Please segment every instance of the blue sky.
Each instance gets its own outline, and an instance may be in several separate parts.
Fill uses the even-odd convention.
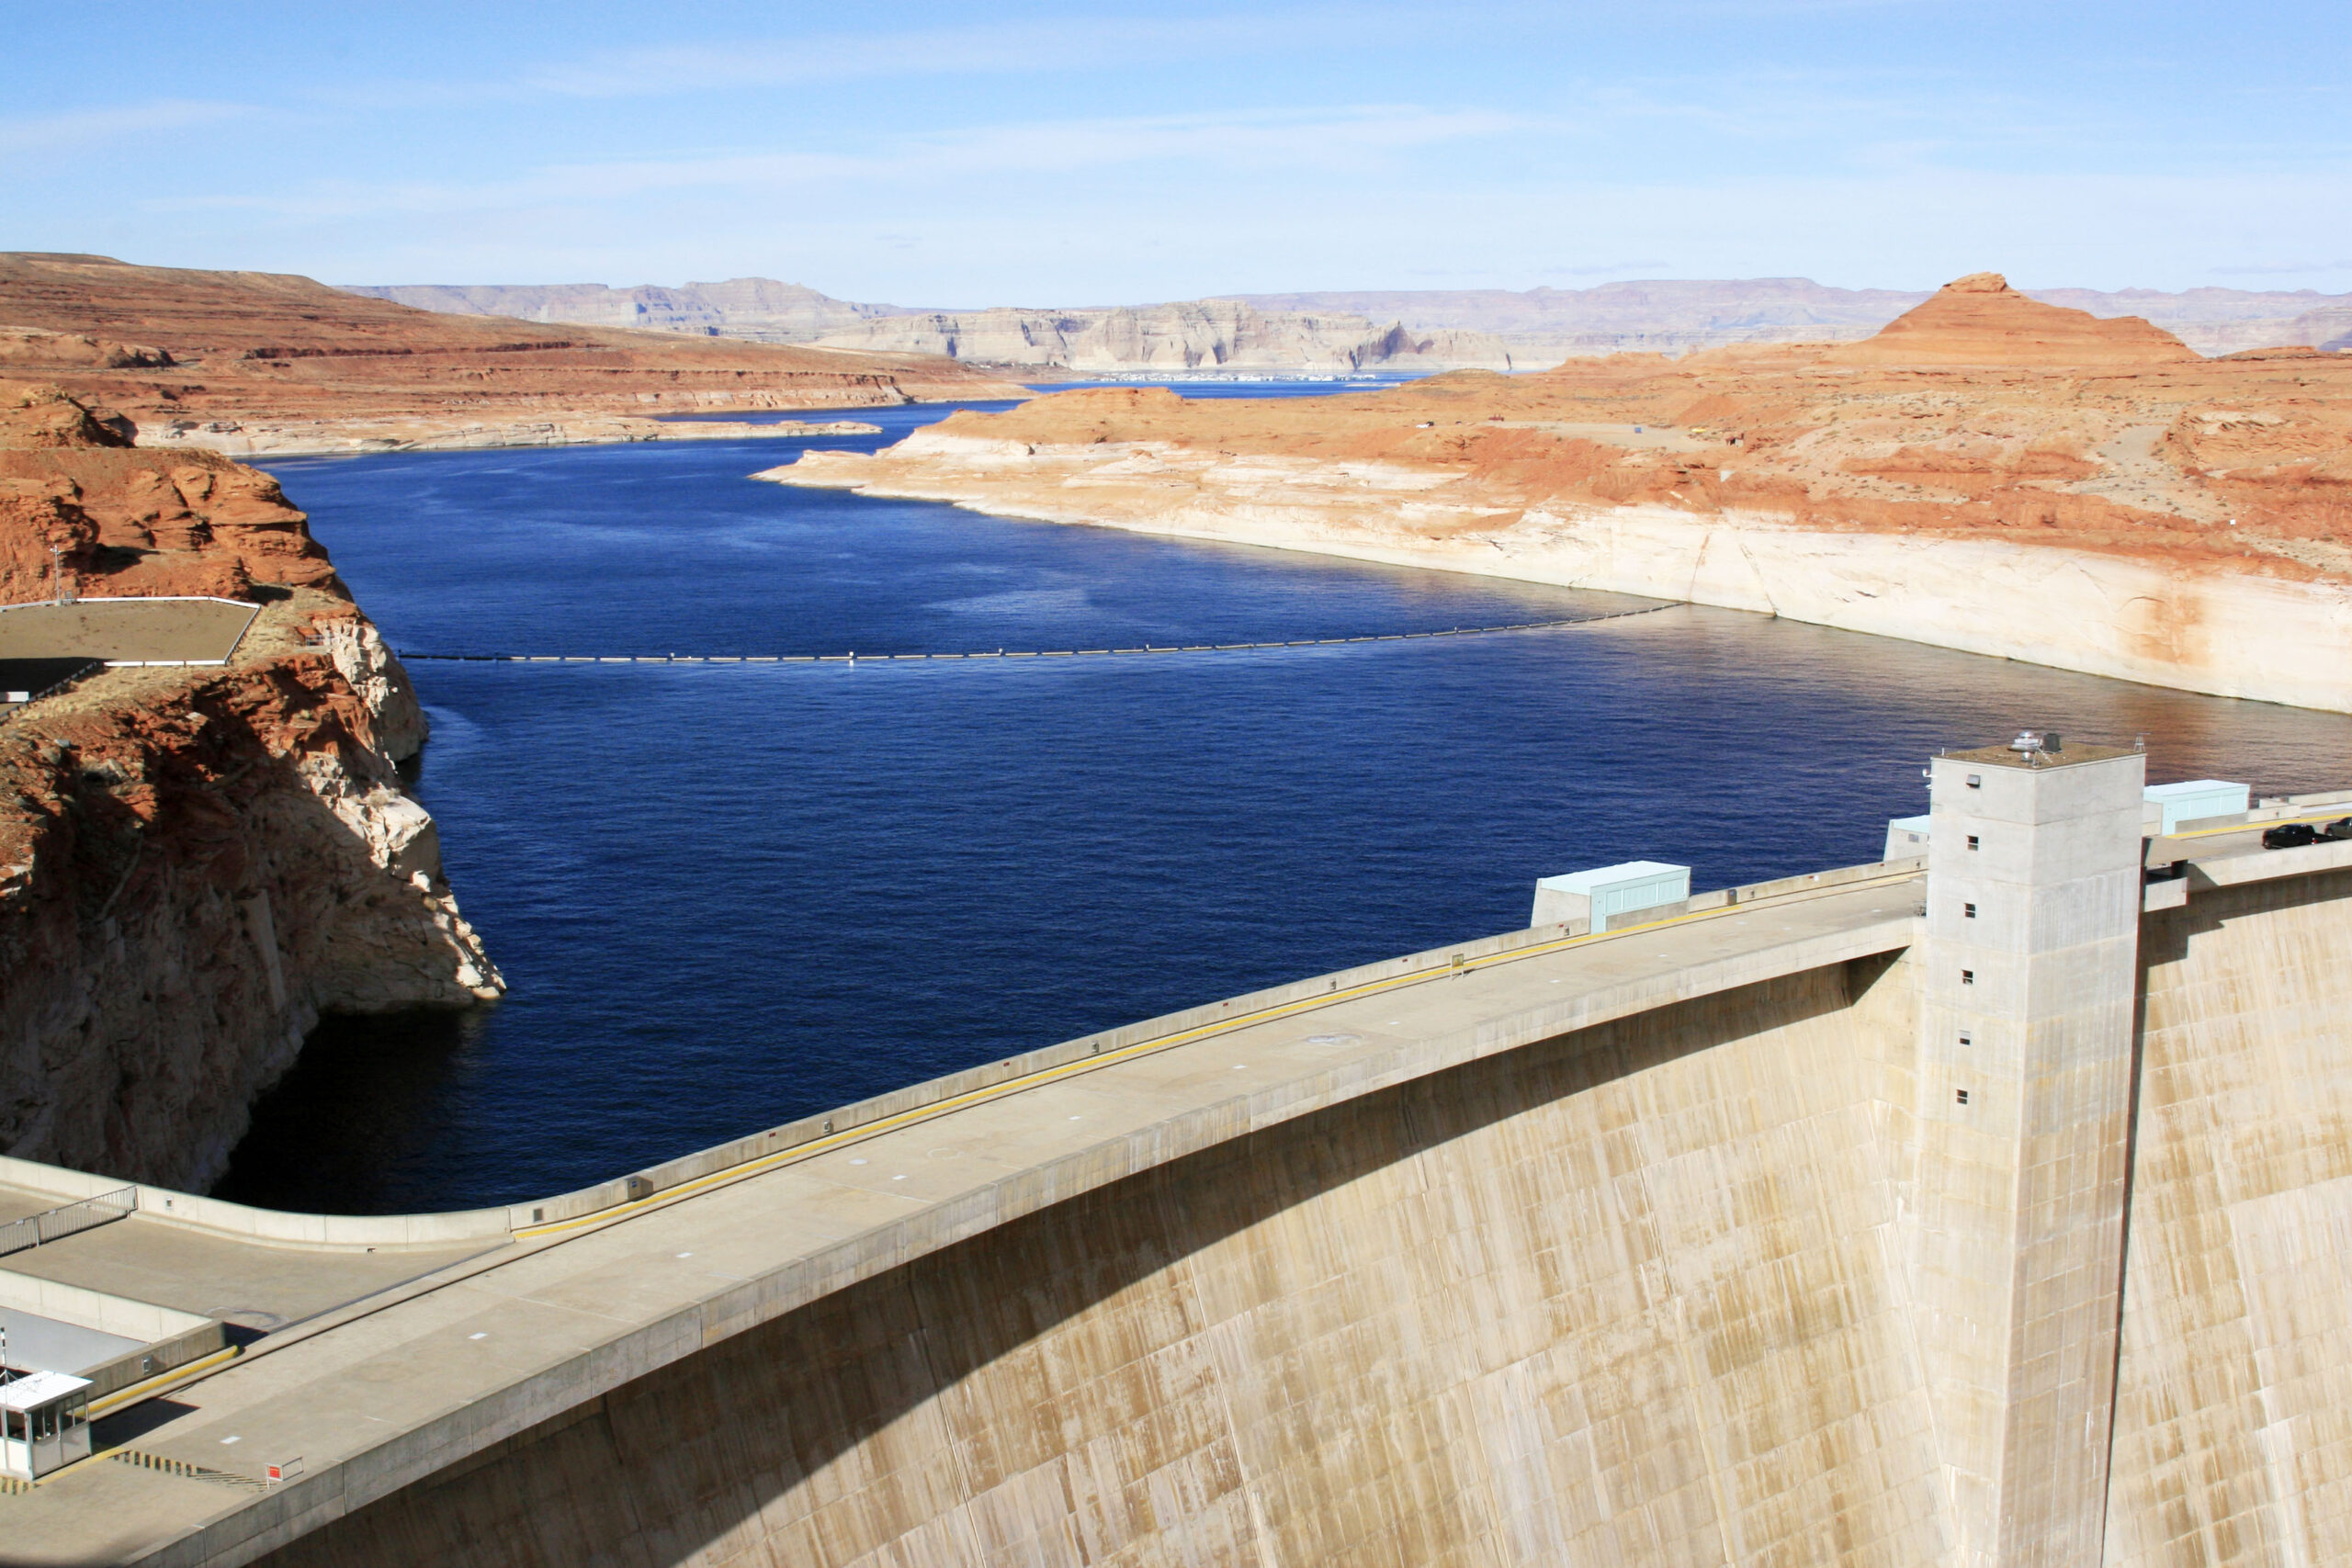
[[[1893,0],[1665,0],[1650,5],[877,5],[36,6],[10,1],[0,58],[0,249],[96,251],[151,264],[302,272],[335,282],[675,282],[755,274],[797,280],[843,298],[931,305],[1106,303],[1301,288],[1583,287],[1615,278],[1808,276],[1835,285],[1920,288],[1987,267],[2027,286],[2352,289],[2352,35],[2344,4],[1973,4]]]

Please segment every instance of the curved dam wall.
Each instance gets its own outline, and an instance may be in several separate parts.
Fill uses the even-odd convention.
[[[1758,889],[1604,934],[1551,927],[1299,984],[1254,1011],[1226,1003],[1008,1064],[809,1141],[607,1207],[514,1230],[509,1242],[380,1263],[389,1279],[164,1387],[117,1454],[0,1501],[0,1561],[33,1563],[573,1563],[1937,1564],[1939,1568],[2164,1568],[2343,1561],[2352,1527],[2352,841],[2265,849],[2269,825],[2342,813],[2332,795],[2143,836],[2139,755],[2100,748],[2034,763],[1990,747],[1933,759],[1929,856]],[[356,1248],[232,1240],[189,1214],[151,1233],[217,1264],[283,1273],[355,1267]]]
[[[1931,1562],[1944,1555],[1927,1401],[1895,1262],[1916,1007],[1905,959],[1862,958],[1669,1007],[1451,1068],[1238,1138],[1016,1220],[702,1349],[315,1531],[264,1560],[273,1563],[548,1562],[1294,1563]]]
[[[2144,986],[2133,1179],[2108,1521],[2107,1561],[2120,1568],[2340,1562],[2352,1553],[2352,869],[2196,892],[2185,908],[2148,916],[2141,934]]]

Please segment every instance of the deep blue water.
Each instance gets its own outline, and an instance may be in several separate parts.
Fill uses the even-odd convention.
[[[362,1212],[458,1208],[549,1193],[947,1070],[1184,1005],[1523,923],[1536,876],[1634,857],[1690,863],[1701,888],[1876,858],[1887,817],[1925,809],[1920,761],[1939,747],[1998,739],[2027,723],[2096,740],[2147,736],[2154,779],[2220,775],[2275,791],[2339,783],[2352,771],[2352,719],[2136,686],[1723,611],[1676,607],[1564,630],[1350,647],[1106,660],[735,666],[411,664],[435,728],[415,786],[439,821],[452,885],[514,987],[507,1001],[474,1013],[330,1021],[267,1100],[220,1193],[273,1206]],[[1050,525],[748,481],[799,444],[737,441],[286,461],[271,465],[398,648],[586,653],[883,651],[1263,640],[1554,618],[1624,605],[1612,596]],[[940,414],[929,408],[866,413],[887,434],[816,444],[870,448]]]

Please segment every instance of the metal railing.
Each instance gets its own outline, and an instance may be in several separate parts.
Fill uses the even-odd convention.
[[[24,1250],[124,1218],[137,1210],[137,1187],[130,1186],[0,1224],[0,1257]]]

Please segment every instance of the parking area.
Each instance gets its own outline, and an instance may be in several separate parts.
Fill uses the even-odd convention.
[[[160,597],[47,602],[0,606],[0,660],[96,660],[107,664],[221,664],[231,657],[260,608],[257,604],[220,598]]]

